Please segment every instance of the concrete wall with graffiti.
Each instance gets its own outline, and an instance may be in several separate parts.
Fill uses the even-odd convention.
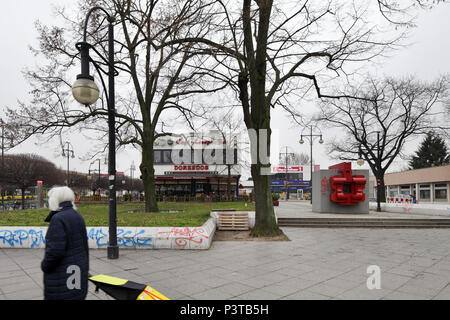
[[[119,247],[126,249],[193,249],[202,250],[210,248],[216,228],[215,219],[210,219],[201,227],[166,227],[156,228],[146,227],[117,227],[117,238]],[[47,231],[47,227],[0,227],[0,248],[45,248],[45,236]],[[106,249],[109,243],[109,236],[108,227],[88,227],[87,231],[89,247],[93,249]]]

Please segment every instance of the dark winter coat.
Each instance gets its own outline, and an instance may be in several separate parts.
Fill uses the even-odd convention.
[[[84,300],[87,294],[88,288],[89,252],[87,234],[84,219],[73,207],[72,202],[64,202],[59,205],[62,207],[61,211],[51,212],[45,221],[50,222],[45,239],[46,243],[45,256],[41,264],[41,268],[44,273],[44,300]]]

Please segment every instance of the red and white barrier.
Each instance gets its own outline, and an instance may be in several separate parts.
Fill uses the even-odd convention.
[[[386,199],[388,203],[413,203],[413,198],[409,196],[399,195],[398,195],[394,197],[387,197],[387,199]]]

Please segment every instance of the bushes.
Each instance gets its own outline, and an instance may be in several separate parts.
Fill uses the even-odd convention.
[[[274,206],[278,206],[279,205],[279,201],[278,201],[280,197],[280,195],[276,193],[274,193],[272,194],[273,204]]]

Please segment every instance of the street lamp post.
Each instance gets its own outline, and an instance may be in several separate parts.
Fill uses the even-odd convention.
[[[100,190],[101,173],[101,160],[100,158],[90,163],[89,170],[89,177],[91,172],[91,171],[93,172],[97,171],[96,169],[91,170],[90,168],[92,164],[93,164],[98,161],[98,162],[98,174],[97,185]],[[99,194],[100,196],[100,191]]]
[[[313,143],[314,137],[320,137],[319,143],[322,144],[324,143],[323,139],[322,134],[313,134],[313,126],[310,126],[310,134],[308,135],[304,135],[302,131],[301,137],[300,144],[304,144],[304,142],[303,138],[309,138],[310,142],[310,184],[311,192],[310,201],[312,205],[312,185],[313,165]]]
[[[134,161],[133,161],[130,168],[131,178],[131,202],[133,199],[133,186],[134,172],[136,169]]]
[[[296,153],[289,153],[287,152],[288,148],[286,145],[285,150],[287,150],[283,153],[279,153],[285,155],[285,182],[284,180],[285,185],[286,197],[286,201],[288,201],[289,195],[288,178],[288,155],[292,155]]]
[[[75,158],[74,151],[74,149],[72,145],[68,140],[62,147],[62,155],[63,157],[67,157],[67,186],[70,186],[70,173],[69,168],[70,164],[69,161],[70,157]]]
[[[72,88],[72,92],[75,99],[81,104],[88,105],[95,103],[99,97],[99,90],[93,78],[90,74],[89,67],[90,62],[92,62],[102,80],[102,84],[107,94],[108,117],[109,137],[108,170],[109,192],[109,244],[107,250],[108,259],[119,259],[119,249],[117,243],[117,230],[116,197],[116,187],[115,182],[116,178],[115,131],[115,76],[119,75],[114,66],[114,24],[115,20],[103,7],[95,6],[88,13],[85,20],[83,41],[75,45],[80,52],[81,58],[81,74],[77,76],[77,79]],[[95,48],[87,42],[87,28],[90,15],[96,10],[100,10],[107,16],[108,26],[108,58],[103,57]],[[108,67],[108,72],[104,71],[89,55],[90,48],[99,55],[99,56]],[[102,77],[102,72],[108,76],[108,89],[107,91]]]

